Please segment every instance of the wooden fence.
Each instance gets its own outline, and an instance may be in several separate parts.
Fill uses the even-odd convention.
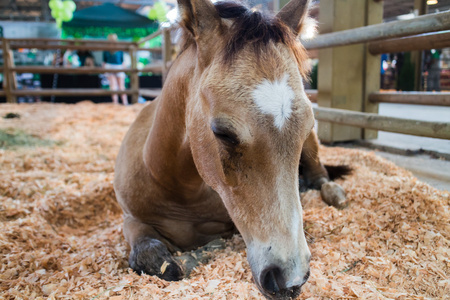
[[[149,72],[162,74],[164,79],[168,69],[172,56],[173,49],[170,37],[170,28],[159,30],[153,34],[136,42],[126,42],[90,40],[46,39],[1,39],[4,63],[0,71],[4,73],[3,86],[3,91],[0,90],[0,96],[6,96],[7,102],[16,102],[18,96],[103,96],[117,94],[127,94],[131,96],[132,103],[136,103],[140,94],[141,95],[156,97],[160,91],[151,89],[142,89],[139,85],[139,73],[145,73]],[[111,69],[99,67],[79,67],[79,68],[52,66],[15,66],[13,54],[12,50],[20,48],[38,49],[49,50],[47,49],[63,50],[115,51],[123,51],[129,53],[131,60],[131,66],[128,68],[116,69]],[[38,89],[22,90],[17,88],[17,84],[16,73],[28,73],[73,74],[87,74],[118,73],[125,72],[129,74],[130,80],[130,88],[125,90],[87,89]],[[162,54],[162,62],[146,66],[142,69],[138,69],[137,64],[137,51],[148,51]],[[145,42],[163,34],[163,46],[160,48],[143,48],[139,46]]]
[[[17,96],[29,95],[33,96],[106,95],[127,93],[132,96],[132,102],[136,102],[139,94],[154,97],[159,94],[159,90],[146,90],[139,88],[138,72],[161,72],[164,78],[171,60],[173,50],[170,35],[171,28],[159,30],[153,34],[135,43],[85,40],[20,39],[1,39],[4,58],[4,91],[0,93],[7,97],[8,102],[15,102]],[[450,47],[450,11],[417,17],[409,20],[369,25],[362,27],[322,34],[312,40],[303,43],[309,51],[318,51],[319,57],[325,53],[319,61],[329,64],[330,53],[326,51],[335,47],[363,44],[364,48],[356,48],[359,52],[363,51],[364,62],[362,68],[366,72],[371,71],[372,75],[366,75],[360,107],[364,108],[362,112],[334,108],[332,98],[340,99],[345,97],[334,94],[328,90],[308,90],[307,93],[312,101],[319,103],[319,107],[315,108],[315,116],[319,121],[353,126],[361,128],[386,131],[445,139],[450,139],[450,123],[426,122],[380,116],[373,112],[378,102],[450,106],[450,93],[416,92],[379,92],[379,82],[373,79],[379,76],[380,64],[378,54],[383,53]],[[81,50],[127,51],[131,58],[131,67],[118,70],[101,68],[72,68],[25,66],[15,66],[11,51],[18,48]],[[122,91],[113,91],[101,89],[57,89],[17,90],[16,73],[33,73],[76,74],[92,74],[110,72],[127,72],[132,80],[130,89]],[[141,69],[137,69],[136,53],[139,50],[163,53],[163,63]],[[383,5],[378,1],[365,0],[366,20],[376,19],[372,14]],[[326,142],[354,139],[356,137],[369,138],[375,135],[346,135],[338,137],[322,136],[319,128],[319,137]],[[140,48],[139,45],[158,36],[163,35],[163,48]],[[321,5],[321,16],[328,17],[332,16],[329,11],[322,11],[322,4],[325,6],[329,0],[322,0]],[[357,2],[345,4],[355,10],[357,5],[365,1],[353,0]],[[372,85],[372,93],[367,85]]]
[[[364,85],[371,80],[379,79],[381,58],[377,55],[383,53],[394,53],[406,51],[434,49],[450,47],[450,11],[420,16],[413,19],[370,25],[362,27],[321,34],[312,40],[303,42],[307,50],[319,53],[319,89],[306,91],[312,102],[318,102],[319,107],[314,108],[315,116],[319,123],[319,137],[326,142],[331,142],[355,139],[359,135],[346,135],[345,131],[351,131],[347,125],[341,132],[333,131],[332,124],[348,125],[353,127],[444,139],[450,139],[450,123],[436,122],[430,122],[381,116],[376,113],[378,109],[375,105],[375,113],[363,108],[378,103],[394,103],[428,105],[450,106],[450,93],[446,92],[379,92],[379,80],[377,89],[370,92],[370,87],[365,86],[359,90],[362,94],[357,104],[346,102],[352,92],[349,87],[346,92],[331,87],[332,83],[340,84],[339,78],[332,78],[333,83],[328,82],[321,83],[321,71],[325,68],[321,64],[331,65],[336,52],[342,60],[342,51],[337,48],[344,46],[351,51],[351,45],[362,44],[358,51],[362,53],[363,60],[361,69],[367,78],[362,80]],[[330,16],[337,11],[322,11],[322,4],[328,4],[327,0],[323,0],[321,4],[321,13]],[[371,0],[366,0],[367,6],[380,5]],[[330,124],[326,126],[321,135],[320,124]],[[339,50],[334,53],[329,51],[335,47]],[[370,13],[366,16],[366,20],[373,17]],[[334,25],[325,24],[328,30]],[[350,108],[341,109],[340,105]],[[372,63],[368,62],[367,58],[372,59]],[[326,69],[331,73],[335,70]],[[362,133],[361,138],[367,138]],[[369,71],[373,74],[367,75]]]

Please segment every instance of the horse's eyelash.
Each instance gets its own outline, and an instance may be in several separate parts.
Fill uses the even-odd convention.
[[[214,133],[215,136],[219,139],[227,143],[229,143],[235,146],[239,144],[239,142],[236,138],[229,135],[225,133]]]

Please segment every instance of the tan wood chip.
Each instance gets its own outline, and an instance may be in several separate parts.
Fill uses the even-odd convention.
[[[123,136],[143,105],[124,107],[107,104],[95,105],[87,101],[76,105],[53,104],[21,105],[0,104],[0,117],[10,112],[20,113],[21,119],[0,119],[0,130],[20,130],[37,138],[50,141],[49,145],[0,149],[0,299],[262,299],[261,295],[254,284],[246,257],[245,245],[239,235],[228,241],[225,250],[215,250],[213,259],[193,270],[189,279],[176,282],[167,282],[156,277],[135,275],[128,267],[127,259],[129,248],[122,235],[122,220],[121,211],[116,202],[112,184],[115,158]],[[356,170],[345,180],[338,181],[346,190],[350,203],[348,209],[338,210],[321,202],[319,191],[308,191],[302,195],[305,229],[312,253],[311,276],[299,299],[450,299],[450,196],[448,191],[439,191],[419,181],[408,172],[369,152],[337,148],[321,148],[321,158],[327,164],[348,164]]]

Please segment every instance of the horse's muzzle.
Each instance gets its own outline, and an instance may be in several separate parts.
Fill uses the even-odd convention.
[[[309,270],[305,275],[301,284],[296,286],[288,287],[286,285],[286,281],[284,277],[280,268],[276,266],[271,266],[263,270],[260,277],[260,288],[263,294],[269,299],[295,299],[300,294],[302,285],[308,280],[310,274]]]

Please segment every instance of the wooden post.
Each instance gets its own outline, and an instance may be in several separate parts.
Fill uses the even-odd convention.
[[[163,81],[163,85],[166,78],[169,67],[169,63],[172,59],[172,43],[171,39],[170,30],[169,28],[164,28],[163,31]]]
[[[137,48],[135,45],[131,45],[133,46],[130,46],[129,50],[131,61],[130,83],[130,87],[133,92],[131,95],[131,103],[136,103],[138,102],[139,94],[139,77],[138,73],[139,71],[137,68]]]
[[[364,81],[363,84],[363,92],[364,90],[362,112],[374,113],[378,114],[379,104],[369,101],[369,95],[374,92],[378,92],[380,90],[381,72],[381,55],[370,55],[368,44],[364,44],[365,58],[364,56],[365,64],[363,72]],[[366,16],[365,25],[379,24],[383,22],[383,1],[378,1],[370,0],[366,2]],[[377,130],[366,129],[362,129],[362,139],[375,139],[379,136]]]
[[[338,108],[362,112],[362,111],[377,112],[377,105],[368,101],[368,95],[372,92],[379,90],[380,62],[379,57],[370,57],[365,44],[354,44],[346,46],[324,49],[319,50],[318,91],[318,103],[320,107]],[[376,23],[382,23],[382,3],[375,0],[348,0],[344,1],[320,0],[320,8],[319,21],[321,34],[361,27]],[[365,133],[362,129],[350,126],[334,124],[326,122],[319,122],[318,133],[322,142],[327,143],[360,139],[366,136],[371,138],[376,137],[376,133]]]
[[[17,88],[17,84],[13,81],[15,81],[15,77],[13,73],[11,72],[10,68],[13,67],[10,62],[14,62],[14,58],[10,56],[13,54],[10,50],[8,42],[4,37],[2,40],[2,45],[4,65],[4,74],[3,83],[4,89],[6,96],[6,101],[9,103],[15,103],[17,102],[17,98],[12,93],[13,90],[15,85]]]
[[[17,71],[16,73],[13,69],[15,68],[14,55],[12,50],[10,48],[9,50],[9,65],[11,69],[10,70],[11,84],[12,90],[16,90],[18,86],[17,83]]]

